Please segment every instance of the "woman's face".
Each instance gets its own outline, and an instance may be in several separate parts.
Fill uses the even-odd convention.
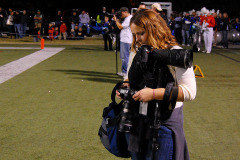
[[[147,39],[148,35],[145,29],[138,26],[133,23],[132,23],[130,27],[133,35],[133,38],[134,36],[136,40],[136,44],[142,45],[144,44],[148,45]]]

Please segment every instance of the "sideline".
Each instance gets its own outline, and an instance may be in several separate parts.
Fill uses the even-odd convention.
[[[0,84],[14,77],[27,70],[45,60],[51,57],[56,54],[65,49],[66,48],[47,48],[47,47],[42,50],[38,51],[14,61],[11,62],[0,67]],[[39,48],[29,47],[0,47],[0,49],[37,49]]]

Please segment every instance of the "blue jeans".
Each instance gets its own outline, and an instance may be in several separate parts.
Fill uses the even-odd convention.
[[[120,57],[122,61],[122,71],[123,73],[127,73],[127,70],[129,57],[131,45],[132,44],[128,43],[120,42]]]
[[[188,44],[186,45],[190,44],[189,39],[189,31],[183,30],[182,31],[183,42],[181,43],[186,44]]]
[[[26,36],[27,24],[25,23],[23,24],[21,24],[21,32],[23,35],[23,37]]]
[[[21,25],[22,24],[15,24],[15,26],[16,38],[20,38],[18,37],[22,38]]]
[[[173,156],[173,135],[172,131],[165,126],[161,126],[158,133],[159,133],[159,135],[157,139],[157,142],[159,146],[159,148],[155,154],[155,160],[172,160]],[[147,149],[142,151],[143,152],[131,152],[131,159],[134,160],[152,160],[152,141],[148,141],[146,145],[147,145]],[[128,143],[128,138],[129,136],[126,132],[126,137]]]
[[[90,27],[88,23],[79,23],[79,27],[83,28],[81,27],[84,25],[85,25],[87,29],[87,34],[91,33],[90,32]]]

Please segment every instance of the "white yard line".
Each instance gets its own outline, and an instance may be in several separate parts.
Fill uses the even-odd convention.
[[[42,49],[39,47],[0,47],[0,49]]]
[[[43,61],[51,57],[66,48],[45,48],[45,49],[38,51],[26,56],[19,59],[11,62],[0,67],[0,84],[8,80],[25,71]],[[7,49],[12,48],[16,49],[29,48],[34,49],[30,47],[0,47],[0,49],[6,48]]]

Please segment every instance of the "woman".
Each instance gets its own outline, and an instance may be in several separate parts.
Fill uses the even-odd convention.
[[[9,29],[10,35],[11,40],[14,33],[14,12],[10,12],[10,15],[8,16],[7,23]]]
[[[156,13],[147,9],[142,9],[135,13],[130,23],[131,30],[133,35],[132,52],[129,59],[128,76],[125,80],[129,80],[129,86],[131,89],[140,90],[131,97],[135,100],[131,105],[132,111],[136,119],[133,119],[133,131],[129,133],[126,133],[126,137],[128,144],[128,148],[131,153],[131,158],[134,160],[149,160],[153,158],[159,160],[166,160],[170,159],[185,160],[189,158],[186,142],[183,130],[183,101],[193,100],[196,95],[196,84],[194,72],[192,67],[187,69],[176,67],[174,68],[176,77],[178,93],[177,96],[177,102],[174,109],[171,113],[170,118],[161,121],[161,125],[157,131],[158,132],[158,136],[156,140],[156,145],[158,149],[153,153],[152,143],[153,145],[152,137],[153,111],[157,104],[162,104],[166,88],[158,87],[151,88],[144,86],[147,82],[145,78],[144,72],[141,72],[141,68],[138,68],[136,61],[138,56],[138,52],[136,48],[143,47],[143,44],[152,47],[152,52],[158,53],[162,50],[181,49],[178,45],[175,39],[167,25],[161,17]],[[163,77],[169,76],[171,66],[164,66],[162,69]],[[147,111],[143,114],[143,107],[142,103],[148,103]],[[116,95],[120,98],[119,91]],[[150,73],[153,68],[149,67]],[[169,99],[173,96],[172,94]],[[142,105],[142,107],[138,105]]]
[[[223,14],[222,23],[222,38],[223,48],[226,48],[227,50],[228,46],[228,31],[230,30],[229,26],[230,22],[230,18],[229,20],[228,15],[225,11]]]

